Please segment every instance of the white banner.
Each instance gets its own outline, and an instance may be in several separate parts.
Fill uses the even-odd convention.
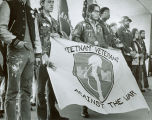
[[[114,113],[122,113],[131,111],[139,109],[143,109],[147,108],[149,111],[149,108],[143,96],[138,87],[137,83],[130,70],[126,63],[124,58],[119,50],[110,50],[86,44],[80,43],[75,42],[62,39],[59,38],[55,40],[51,38],[51,50],[50,61],[55,65],[56,69],[55,71],[48,67],[48,71],[58,103],[60,109],[64,108],[71,104],[84,105],[94,111],[105,114]]]

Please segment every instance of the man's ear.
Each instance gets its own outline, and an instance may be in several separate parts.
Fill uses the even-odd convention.
[[[89,12],[87,12],[87,17],[90,17],[91,15],[91,13]]]

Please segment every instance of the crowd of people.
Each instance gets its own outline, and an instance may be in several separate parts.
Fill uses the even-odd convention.
[[[56,99],[48,73],[46,68],[49,66],[53,69],[56,69],[54,64],[49,61],[50,54],[51,50],[51,44],[50,37],[54,37],[67,38],[67,37],[60,29],[58,21],[53,18],[50,14],[53,10],[54,4],[54,0],[40,0],[41,7],[38,13],[30,7],[29,0],[14,0],[12,1],[3,1],[0,6],[0,50],[2,54],[3,58],[3,65],[0,66],[0,96],[1,100],[0,105],[0,117],[3,117],[4,113],[6,120],[17,120],[17,118],[20,120],[31,120],[31,105],[36,105],[36,108],[38,120],[68,120],[68,118],[62,117],[59,112],[55,107]],[[147,76],[145,61],[148,57],[144,40],[145,40],[145,30],[139,30],[135,28],[130,31],[130,23],[133,22],[128,16],[123,16],[120,22],[121,26],[120,27],[115,23],[107,24],[107,20],[110,19],[110,8],[106,7],[99,8],[101,7],[96,4],[92,4],[88,6],[84,20],[76,25],[72,32],[72,41],[81,42],[101,47],[108,49],[117,49],[121,50],[124,57],[126,61],[136,80],[141,92],[150,91]],[[88,109],[85,105],[82,108],[81,116],[86,118],[89,117]],[[16,109],[16,105],[18,105],[18,114],[17,116]]]

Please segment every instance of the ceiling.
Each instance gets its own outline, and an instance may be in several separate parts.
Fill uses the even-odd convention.
[[[152,0],[96,0],[98,4],[99,3],[102,6],[108,6],[112,11],[116,11],[114,12],[122,16],[123,15],[130,15],[128,16],[143,14],[148,14],[152,13]]]
[[[152,0],[96,0],[97,3],[102,7],[104,7],[105,6],[110,8],[111,12],[111,20],[115,21],[119,21],[122,16],[134,16],[144,14],[152,14]],[[75,26],[79,21],[83,20],[82,16],[83,2],[85,0],[67,0],[69,8],[69,12],[72,23]],[[39,7],[39,0],[31,0],[32,6],[33,7]],[[54,6],[54,12],[51,14],[54,14],[54,17],[57,18],[57,10],[58,12],[57,4],[55,8]],[[58,0],[55,0],[56,4]],[[1,2],[3,0],[0,0],[0,4]]]
[[[152,0],[140,0],[140,1],[152,14]]]
[[[128,16],[134,15],[152,13],[152,0],[96,0],[99,5],[101,6],[105,6],[109,7],[112,11],[115,11],[118,15],[122,15],[121,16],[125,14],[126,15],[130,15]],[[39,2],[39,0],[31,0],[31,1],[35,1],[33,2],[37,3],[37,1]],[[67,1],[72,3],[73,1],[74,3],[74,0],[67,0]],[[0,4],[1,2],[3,0],[0,0]],[[75,0],[75,1],[79,1],[80,0]]]

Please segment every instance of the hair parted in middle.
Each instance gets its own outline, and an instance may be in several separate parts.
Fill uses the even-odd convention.
[[[139,30],[137,28],[133,28],[132,31],[132,35],[134,39],[135,37],[135,33]]]
[[[100,6],[96,4],[91,4],[90,6],[89,4],[87,11],[88,13],[92,13],[94,11],[95,7],[99,7],[100,10]]]

